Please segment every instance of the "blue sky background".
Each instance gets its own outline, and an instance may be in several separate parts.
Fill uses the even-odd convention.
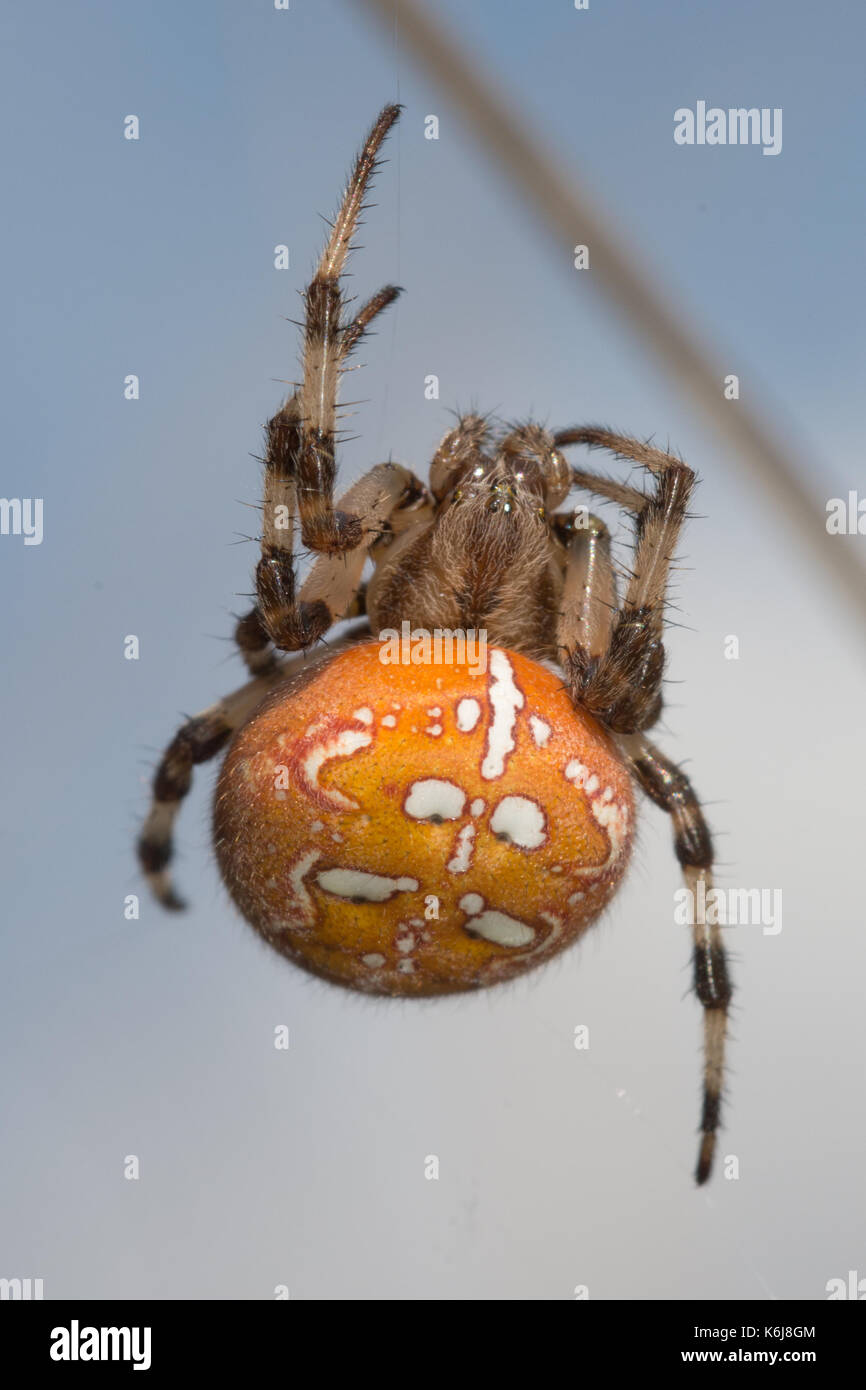
[[[44,1278],[46,1297],[269,1297],[280,1282],[296,1297],[569,1298],[580,1283],[595,1297],[816,1298],[863,1259],[862,641],[852,615],[723,441],[709,431],[664,371],[521,204],[396,41],[348,0],[227,3],[48,4],[8,13],[2,124],[6,140],[6,436],[1,494],[45,498],[44,544],[0,536],[4,600],[3,968],[0,995],[7,1091],[0,1276]],[[256,513],[261,428],[295,370],[297,302],[354,151],[381,104],[405,102],[352,270],[359,294],[394,280],[408,291],[363,353],[357,433],[342,455],[345,483],[389,455],[423,471],[454,407],[471,403],[560,425],[597,420],[673,445],[704,478],[677,588],[683,626],[671,631],[669,704],[658,739],[692,774],[718,831],[723,885],[783,889],[785,926],[777,937],[746,926],[731,934],[738,988],[724,1152],[738,1155],[742,1177],[696,1193],[690,1183],[698,1102],[699,1010],[688,994],[688,942],[670,918],[678,874],[665,818],[647,806],[633,875],[588,940],[540,974],[500,993],[432,1005],[372,1004],[310,982],[262,947],[225,901],[206,828],[213,768],[201,769],[179,823],[179,877],[193,910],[167,920],[143,898],[140,922],[123,920],[124,895],[141,890],[131,853],[153,763],[180,720],[242,681],[228,638],[255,562]],[[822,529],[826,499],[864,486],[863,9],[853,3],[641,3],[432,3],[600,202],[664,287],[740,376],[742,395],[796,442]],[[783,108],[784,150],[676,147],[672,113],[696,103]],[[573,1050],[575,1024],[590,1025],[590,1053]],[[127,1153],[141,1156],[141,1181],[123,1181]],[[123,660],[125,634],[140,636],[141,661]],[[292,1029],[287,1055],[271,1046],[277,1023]],[[126,374],[141,376],[141,400],[123,400]],[[423,1180],[426,1154],[440,1155],[440,1182]],[[275,244],[290,246],[290,271],[273,269]],[[122,139],[128,113],[141,117],[141,140]],[[422,138],[426,114],[440,116],[440,140]],[[427,374],[440,376],[441,400],[423,399]],[[726,635],[740,637],[740,661],[723,659]]]

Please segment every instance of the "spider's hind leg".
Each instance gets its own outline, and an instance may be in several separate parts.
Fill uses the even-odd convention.
[[[258,676],[208,709],[186,721],[177,733],[163,755],[153,779],[151,806],[137,843],[138,861],[153,894],[163,907],[172,910],[182,909],[186,904],[176,893],[168,868],[173,856],[173,826],[181,805],[191,786],[193,767],[214,758],[225,746],[231,735],[257,706],[276,678],[286,675],[286,666],[276,666],[269,674]]]
[[[712,885],[713,848],[711,836],[697,797],[687,777],[642,734],[618,737],[617,740],[644,792],[672,818],[675,850],[691,894],[692,911],[694,988],[704,1011],[704,1077],[700,1151],[695,1176],[700,1185],[710,1176],[720,1120],[728,1011],[732,995],[726,954],[719,925],[697,920],[707,914],[695,910],[700,898],[705,904]]]
[[[574,481],[623,505],[635,515],[636,530],[633,568],[622,606],[612,627],[608,649],[600,661],[588,672],[576,666],[570,674],[574,699],[612,730],[625,735],[646,729],[656,723],[662,708],[661,688],[664,664],[663,631],[670,566],[695,479],[693,471],[679,459],[641,442],[595,426],[563,431],[553,437],[557,448],[576,443],[608,449],[616,455],[645,467],[654,476],[655,492],[647,495],[625,484],[574,471]]]

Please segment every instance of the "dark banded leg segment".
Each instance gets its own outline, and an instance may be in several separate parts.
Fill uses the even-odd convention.
[[[208,709],[188,720],[177,733],[163,755],[153,780],[151,806],[137,843],[139,864],[156,899],[167,909],[180,910],[186,905],[176,893],[168,870],[173,854],[173,826],[182,802],[191,787],[193,767],[210,760],[224,748],[234,730],[252,713],[276,678],[288,674],[285,665],[276,666],[269,675],[259,676]]]
[[[645,793],[672,817],[675,850],[691,893],[692,911],[694,988],[704,1011],[704,1077],[700,1151],[695,1176],[698,1185],[707,1181],[712,1168],[717,1132],[720,1125],[728,1012],[732,994],[725,949],[719,925],[697,920],[706,914],[695,910],[702,884],[704,896],[712,889],[712,839],[696,795],[687,777],[643,735],[621,736],[617,740]]]
[[[258,607],[255,607],[237,621],[235,632],[235,641],[251,676],[266,675],[276,669],[277,657]]]
[[[375,466],[340,499],[340,506],[358,522],[357,544],[345,554],[319,556],[295,599],[295,575],[292,554],[264,553],[257,570],[257,585],[262,628],[279,649],[291,652],[311,647],[335,624],[350,614],[370,550],[388,536],[391,529],[401,529],[430,505],[425,486],[407,469],[391,462]],[[249,624],[249,641],[254,641],[253,623]]]
[[[654,476],[655,492],[647,495],[627,485],[573,471],[573,480],[626,507],[634,514],[636,527],[634,564],[624,601],[613,625],[608,650],[591,671],[585,672],[578,667],[569,672],[573,698],[610,729],[627,735],[653,726],[661,713],[664,654],[662,639],[670,567],[695,478],[691,469],[674,457],[641,442],[598,427],[583,427],[560,432],[553,437],[556,448],[579,442],[593,448],[606,448],[619,457],[643,466]]]

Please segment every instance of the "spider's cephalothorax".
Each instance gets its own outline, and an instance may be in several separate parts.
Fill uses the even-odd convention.
[[[695,478],[689,467],[669,454],[601,427],[550,432],[534,424],[497,428],[479,415],[461,416],[435,452],[427,487],[402,465],[379,463],[334,504],[337,389],[343,365],[371,323],[400,291],[386,286],[349,317],[340,280],[382,142],[400,111],[384,108],[358,157],[321,260],[307,291],[302,381],[267,427],[262,554],[256,572],[257,603],[237,625],[236,640],[252,677],[246,685],[182,726],[160,762],[139,847],[140,862],[159,900],[180,907],[169,877],[173,822],[196,765],[229,745],[214,803],[215,844],[224,880],[243,915],[277,951],[334,983],[384,995],[431,995],[483,987],[528,971],[578,938],[610,899],[628,863],[634,824],[633,783],[671,815],[676,851],[695,901],[699,884],[710,887],[713,844],[688,778],[646,737],[662,710],[663,622],[671,560]],[[705,1017],[705,1086],[698,1182],[709,1176],[718,1124],[730,983],[718,927],[694,921],[694,981]],[[635,519],[635,553],[621,604],[606,527],[584,509],[556,511],[575,488],[615,501]],[[569,466],[561,450],[574,443],[603,449],[645,468],[655,485],[650,492]],[[296,585],[295,547],[297,537],[319,557],[299,590]],[[348,617],[360,620],[335,646],[308,655],[332,625]]]

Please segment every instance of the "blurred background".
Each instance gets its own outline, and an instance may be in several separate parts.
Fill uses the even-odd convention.
[[[855,616],[743,466],[561,246],[557,248],[391,33],[350,0],[119,5],[48,1],[7,16],[5,273],[10,307],[2,367],[8,405],[2,495],[44,499],[44,542],[0,536],[3,595],[2,1023],[5,1083],[0,1277],[42,1277],[46,1298],[271,1298],[280,1284],[296,1299],[572,1299],[579,1284],[594,1298],[824,1298],[827,1280],[866,1270],[863,1203],[863,647]],[[296,370],[298,301],[353,154],[378,108],[394,98],[405,103],[351,268],[359,295],[390,281],[406,286],[344,392],[359,405],[342,458],[342,483],[389,456],[422,472],[457,406],[550,423],[604,422],[680,451],[704,480],[681,552],[661,744],[694,778],[718,838],[721,885],[783,891],[783,930],[729,929],[737,990],[721,1158],[736,1156],[740,1177],[693,1188],[700,1073],[700,1011],[690,989],[688,931],[672,921],[679,876],[666,817],[646,804],[632,873],[602,921],[579,946],[530,978],[480,996],[420,1005],[356,998],[309,979],[267,949],[231,908],[219,881],[207,829],[216,763],[200,769],[178,824],[177,878],[192,910],[169,918],[148,901],[131,855],[154,763],[180,721],[244,680],[229,639],[256,561],[261,430]],[[862,8],[845,0],[661,4],[427,0],[601,205],[675,304],[706,333],[751,408],[765,411],[805,459],[820,531],[827,500],[865,486],[862,441],[864,358]],[[783,153],[675,145],[673,111],[696,104],[783,108]],[[125,920],[124,899],[141,894],[140,920]],[[127,374],[140,377],[140,400],[123,399]],[[590,1027],[590,1050],[574,1050],[576,1025]],[[124,660],[126,635],[140,638],[140,660]],[[140,140],[123,138],[127,115],[140,117]],[[276,245],[290,247],[290,269],[274,269]],[[439,376],[440,400],[424,399],[427,375]],[[439,140],[423,138],[427,115],[439,116]],[[290,1028],[290,1050],[274,1049],[279,1024]],[[124,1157],[135,1154],[141,1177],[124,1179]],[[426,1156],[439,1157],[439,1181],[425,1179]]]

